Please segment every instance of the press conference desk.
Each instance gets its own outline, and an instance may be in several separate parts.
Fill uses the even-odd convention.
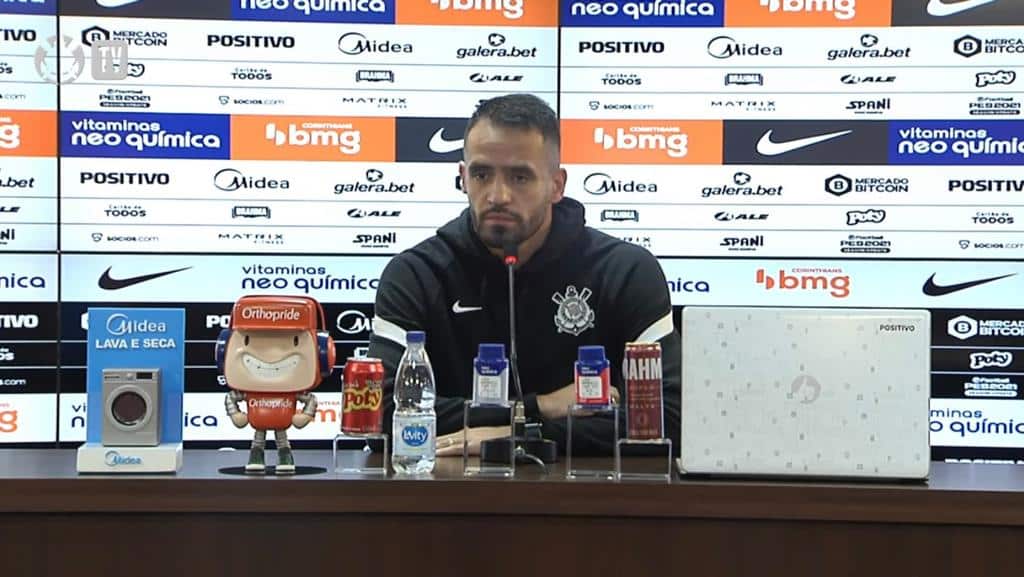
[[[441,459],[434,480],[342,479],[333,473],[291,478],[253,478],[219,475],[218,468],[244,462],[245,452],[186,451],[184,471],[175,476],[121,477],[77,476],[74,451],[58,450],[0,450],[0,575],[291,575],[302,571],[307,575],[559,575],[816,576],[1016,576],[1024,575],[1024,466],[934,464],[929,485],[872,485],[730,481],[675,481],[671,484],[571,482],[557,468],[544,479],[536,468],[524,467],[515,481],[462,478],[461,459]],[[297,454],[298,464],[331,467],[330,451],[303,451]]]

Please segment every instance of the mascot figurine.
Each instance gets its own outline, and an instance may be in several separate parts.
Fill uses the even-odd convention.
[[[310,391],[331,375],[335,360],[334,343],[326,329],[323,309],[317,301],[308,297],[278,296],[244,296],[237,301],[232,310],[230,327],[221,332],[216,345],[216,360],[230,390],[225,399],[226,413],[239,429],[250,424],[255,431],[248,462],[245,468],[246,473],[263,474],[266,468],[264,454],[267,431],[274,430],[278,457],[277,474],[294,474],[295,466],[287,435],[288,427],[303,428],[313,420],[318,402]],[[238,409],[241,402],[245,403],[245,411]],[[297,406],[298,402],[303,404],[300,412]]]

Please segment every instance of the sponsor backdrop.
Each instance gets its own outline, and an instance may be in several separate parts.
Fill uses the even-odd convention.
[[[1024,287],[1024,135],[1018,75],[1024,71],[1024,4],[1009,0],[154,0],[0,0],[0,444],[76,444],[85,439],[86,310],[98,306],[180,307],[186,309],[184,426],[189,443],[242,443],[249,437],[223,417],[223,387],[214,368],[213,345],[236,297],[257,292],[308,294],[323,301],[338,349],[339,371],[321,386],[318,419],[296,437],[321,444],[339,428],[340,366],[366,344],[377,280],[389,256],[424,239],[467,205],[456,177],[466,119],[480,99],[510,92],[533,92],[561,112],[569,195],[586,204],[590,225],[653,251],[662,263],[676,309],[691,304],[926,308],[933,312],[933,457],[1024,462],[1024,314],[1019,309]]]

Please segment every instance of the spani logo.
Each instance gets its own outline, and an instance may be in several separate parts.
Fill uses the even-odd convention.
[[[404,427],[401,433],[403,442],[408,445],[414,447],[423,446],[427,441],[429,437],[429,432],[426,427],[419,425],[410,425]]]

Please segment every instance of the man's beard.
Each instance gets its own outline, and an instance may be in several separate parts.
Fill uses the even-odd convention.
[[[518,244],[525,240],[524,228],[525,224],[519,216],[508,215],[517,220],[515,224],[486,224],[474,216],[474,227],[478,236],[485,246],[492,248],[503,249],[510,243]],[[507,215],[510,213],[500,213]],[[488,215],[485,213],[484,218]]]

